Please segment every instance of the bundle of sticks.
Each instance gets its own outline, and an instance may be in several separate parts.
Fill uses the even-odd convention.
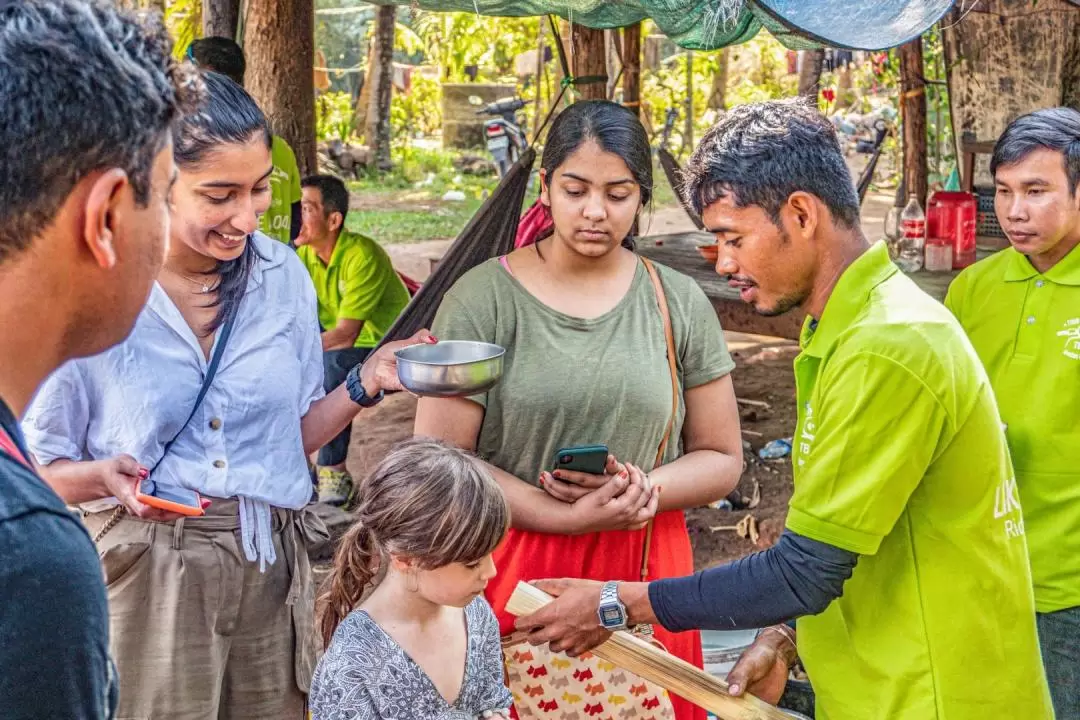
[[[790,720],[790,717],[771,705],[751,695],[734,697],[727,693],[727,683],[627,632],[615,632],[607,641],[592,651],[597,656],[658,685],[713,713],[722,720]],[[551,596],[532,585],[522,582],[517,585],[506,606],[507,611],[516,616],[524,616],[537,611],[553,600]]]

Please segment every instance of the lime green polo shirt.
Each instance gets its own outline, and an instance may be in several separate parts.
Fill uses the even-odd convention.
[[[799,413],[793,447],[794,485],[786,527],[794,532],[861,555],[841,597],[820,614],[798,619],[798,648],[815,690],[818,720],[985,720],[989,718],[1051,719],[1053,715],[1039,652],[1023,522],[1004,436],[988,377],[954,317],[891,264],[884,244],[878,243],[845,269],[817,323],[807,318],[795,367]]]
[[[1024,513],[1037,609],[1042,613],[1080,606],[1080,248],[1075,248],[1045,274],[1039,273],[1025,256],[1010,247],[968,268],[953,281],[945,302],[960,321],[989,374],[1006,431]]]
[[[274,135],[272,139],[271,153],[273,169],[270,177],[271,203],[268,209],[260,219],[260,230],[265,234],[286,244],[291,240],[290,234],[293,204],[301,201],[302,195],[300,174],[293,150],[281,137]]]
[[[410,300],[407,290],[394,268],[388,254],[377,242],[365,236],[345,231],[339,237],[328,265],[324,264],[313,249],[306,245],[299,247],[297,252],[312,278],[316,291],[320,323],[324,330],[334,329],[340,319],[360,320],[364,323],[353,346],[361,348],[375,347]]]

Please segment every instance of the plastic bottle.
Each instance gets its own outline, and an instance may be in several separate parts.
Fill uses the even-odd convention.
[[[896,263],[904,272],[912,273],[922,269],[924,262],[924,252],[926,228],[926,220],[924,212],[915,195],[911,194],[908,202],[901,214],[901,237],[898,244],[898,251]]]

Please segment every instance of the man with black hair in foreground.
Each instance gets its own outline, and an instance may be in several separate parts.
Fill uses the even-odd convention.
[[[167,201],[175,172],[169,126],[193,83],[177,83],[180,73],[170,58],[171,41],[161,26],[141,26],[102,0],[0,0],[0,250],[0,596],[0,715],[7,720],[38,718],[111,719],[117,703],[116,675],[108,651],[109,622],[101,566],[87,530],[33,470],[17,421],[44,378],[67,360],[100,352],[126,338],[147,298],[164,257],[167,234]],[[86,103],[99,98],[90,112]]]
[[[1057,718],[1080,718],[1080,248],[1080,112],[1064,107],[1041,110],[1021,117],[1010,124],[997,143],[990,164],[996,187],[994,211],[1012,246],[964,270],[951,285],[946,302],[964,328],[988,372],[1006,430],[1024,517],[1024,527],[1031,563],[1040,644]]]
[[[659,623],[671,630],[765,628],[728,676],[732,695],[749,691],[776,703],[796,655],[802,658],[815,691],[819,720],[982,720],[987,717],[1044,720],[1054,717],[1039,652],[1020,504],[990,380],[954,317],[891,264],[884,244],[869,245],[859,226],[859,203],[831,124],[802,102],[787,101],[738,106],[706,134],[686,169],[686,193],[721,246],[717,268],[759,313],[772,316],[800,306],[807,314],[795,365],[798,416],[793,454],[795,488],[782,537],[773,548],[692,576],[645,583],[596,583],[572,580],[537,581],[538,586],[559,598],[549,606],[517,623],[533,642],[577,655],[605,640],[609,631],[640,623]]]

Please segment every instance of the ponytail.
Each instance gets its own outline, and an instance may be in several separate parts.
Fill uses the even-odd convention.
[[[352,610],[359,605],[367,588],[372,582],[378,572],[379,550],[373,533],[361,523],[357,523],[342,537],[334,556],[333,567],[325,583],[326,590],[316,601],[316,616],[324,647],[328,647],[337,627]]]

